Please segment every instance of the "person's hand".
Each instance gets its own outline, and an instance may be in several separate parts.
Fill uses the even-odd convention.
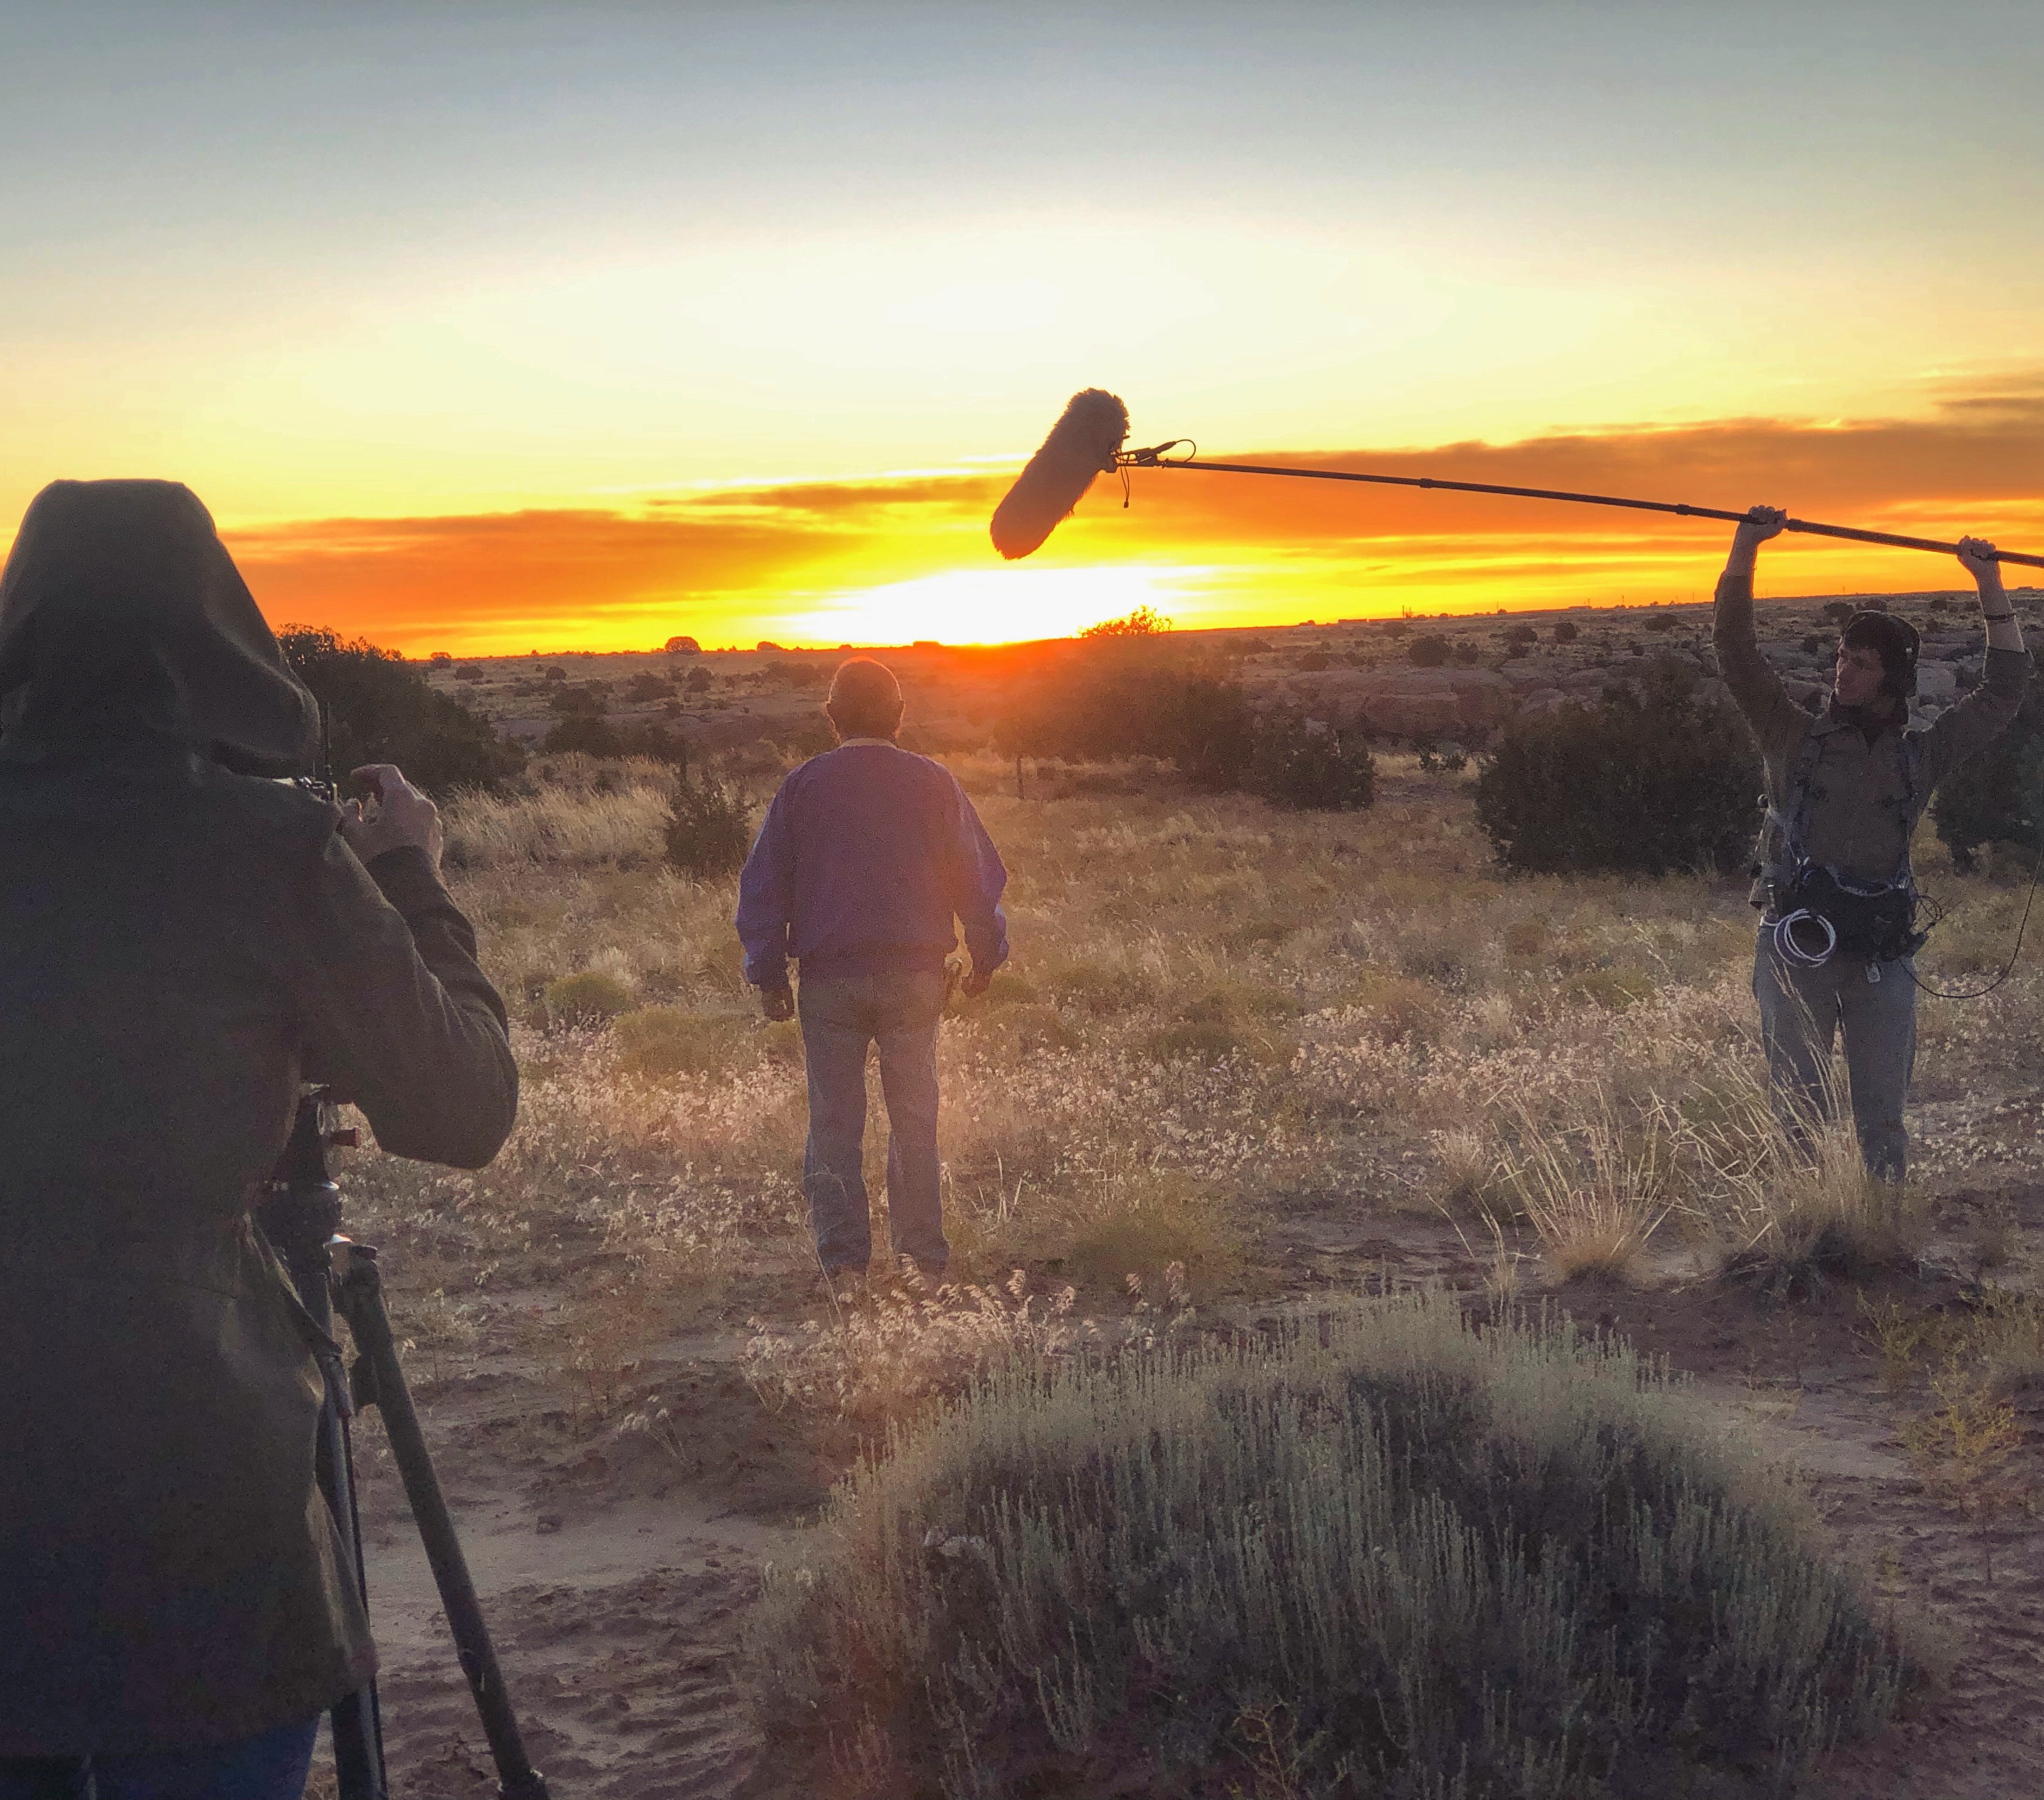
[[[975,971],[964,977],[960,985],[962,992],[967,998],[976,998],[987,991],[993,978],[991,972],[983,973]]]
[[[1785,509],[1764,506],[1752,506],[1735,530],[1735,549],[1754,549],[1761,544],[1780,534],[1785,528],[1788,515]]]
[[[1957,547],[1958,559],[1984,591],[2000,589],[2002,580],[2000,565],[1995,556],[1996,547],[1991,541],[1969,535],[1960,539]]]
[[[776,1022],[784,1021],[794,1018],[796,1013],[795,997],[791,987],[785,981],[775,986],[763,986],[760,990],[762,1010],[766,1020]]]
[[[375,803],[374,813],[367,810],[363,799],[350,800],[343,809],[342,836],[364,864],[386,852],[406,846],[424,849],[436,871],[440,866],[444,836],[436,806],[413,786],[394,764],[371,764],[354,769],[350,779]]]

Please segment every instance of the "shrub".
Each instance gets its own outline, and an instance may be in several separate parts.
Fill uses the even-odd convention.
[[[658,725],[615,726],[599,715],[576,712],[562,717],[548,731],[539,748],[546,754],[577,752],[605,759],[642,757],[670,764],[680,772],[687,770],[690,755],[688,740],[682,732]]]
[[[1652,633],[1665,633],[1674,628],[1677,621],[1673,615],[1666,613],[1657,613],[1649,617],[1644,622],[1644,629]]]
[[[605,1025],[633,1007],[635,999],[630,987],[620,979],[605,971],[592,970],[563,977],[548,983],[544,991],[548,1023],[556,1028],[585,1028]]]
[[[1484,763],[1477,783],[1476,814],[1500,861],[1512,870],[1544,873],[1617,871],[1660,876],[1675,871],[1714,867],[1727,872],[1740,866],[1749,852],[1760,772],[1748,732],[1731,707],[1698,699],[1692,676],[1671,663],[1650,667],[1641,692],[1615,687],[1600,706],[1570,706],[1508,725]]]
[[[1539,633],[1530,624],[1519,623],[1510,626],[1501,634],[1504,643],[1515,655],[1531,648],[1537,641]]]
[[[583,683],[560,683],[551,685],[547,700],[549,710],[563,718],[584,714],[601,716],[610,698],[608,685],[599,679]]]
[[[1445,667],[1450,653],[1449,643],[1445,636],[1437,633],[1425,633],[1413,638],[1407,648],[1408,658],[1412,665],[1424,667]]]
[[[1122,637],[1149,637],[1170,633],[1173,629],[1173,621],[1146,604],[1123,616],[1105,621],[1084,629],[1078,634],[1081,639],[1096,640]]]
[[[1258,723],[1251,781],[1254,790],[1272,802],[1297,810],[1347,811],[1367,807],[1374,799],[1374,765],[1367,743],[1358,733],[1343,733],[1323,723],[1307,720],[1294,709],[1280,706],[1266,713]]]
[[[670,867],[696,879],[711,879],[735,872],[743,866],[751,841],[751,805],[740,789],[706,772],[693,779],[684,773],[670,796],[663,837],[664,859]]]
[[[1432,733],[1416,734],[1410,741],[1421,770],[1425,772],[1458,774],[1467,766],[1467,752],[1462,745],[1452,740],[1443,744]]]
[[[1454,644],[1451,653],[1454,662],[1459,666],[1473,666],[1478,662],[1480,656],[1479,646],[1473,640],[1462,640]]]
[[[1981,845],[2006,842],[2034,855],[2044,848],[2044,696],[2033,690],[2011,726],[1965,764],[1955,778],[1939,787],[1930,808],[1936,833],[1962,871],[1973,867]]]
[[[1552,641],[1562,644],[1574,643],[1580,636],[1580,627],[1573,621],[1558,621],[1553,627],[1551,633]]]
[[[1062,664],[1027,691],[1000,727],[997,741],[1007,753],[1085,760],[1144,755],[1173,762],[1195,785],[1216,790],[1238,787],[1250,767],[1254,750],[1255,715],[1240,684],[1189,666],[1159,633],[1098,640],[1079,661]]]
[[[523,752],[498,739],[488,721],[429,684],[422,671],[364,638],[344,640],[329,628],[288,625],[277,635],[286,661],[320,703],[325,723],[331,765],[339,779],[364,763],[385,762],[398,764],[415,786],[436,794],[458,787],[494,788],[524,767]]]
[[[666,642],[664,648],[666,653],[685,656],[695,656],[701,654],[699,642],[693,636],[680,635],[670,637]]]
[[[768,1566],[751,1637],[765,1715],[816,1756],[812,1791],[987,1796],[1084,1790],[1146,1797],[1355,1792],[1395,1799],[1786,1794],[1821,1748],[1878,1729],[1892,1712],[1904,1667],[1896,1647],[1804,1530],[1786,1478],[1723,1440],[1704,1412],[1621,1343],[1508,1317],[1471,1331],[1451,1298],[1426,1294],[1359,1305],[1243,1340],[1098,1364],[1070,1356],[1012,1365],[851,1478],[792,1560]],[[1282,1736],[1284,1788],[1257,1782],[1261,1753]]]

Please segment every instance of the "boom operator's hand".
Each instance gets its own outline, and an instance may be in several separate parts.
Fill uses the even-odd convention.
[[[395,764],[370,764],[352,770],[350,779],[376,806],[373,813],[366,810],[364,798],[351,799],[343,809],[342,837],[365,864],[388,851],[408,846],[424,849],[436,871],[440,867],[444,834],[436,806],[428,798],[411,785]]]
[[[784,981],[776,986],[760,987],[760,996],[763,1013],[767,1021],[778,1022],[793,1019],[796,1013],[795,996],[790,986]]]
[[[1781,534],[1785,526],[1787,514],[1785,509],[1765,506],[1754,506],[1735,529],[1735,548],[1757,548],[1759,544]]]
[[[1977,537],[1968,536],[1960,538],[1957,548],[1958,560],[1984,590],[1989,587],[1999,590],[2002,584],[2000,565],[1996,556],[1996,546],[1990,541]]]

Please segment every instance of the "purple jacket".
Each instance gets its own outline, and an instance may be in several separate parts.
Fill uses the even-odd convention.
[[[736,924],[746,951],[745,979],[763,987],[785,986],[791,956],[808,979],[940,968],[957,944],[953,916],[961,920],[975,972],[989,973],[1007,959],[1006,918],[999,904],[1007,873],[977,813],[957,780],[939,763],[878,739],[859,739],[808,760],[788,774],[770,806],[742,873]]]

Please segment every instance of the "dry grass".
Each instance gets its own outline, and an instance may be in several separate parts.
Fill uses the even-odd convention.
[[[1798,1270],[1834,1256],[1842,1233],[1862,1261],[1908,1255],[1922,1209],[1859,1185],[1849,1145],[1831,1132],[1813,1164],[1791,1157],[1762,1096],[1750,992],[1752,916],[1734,885],[1497,878],[1462,785],[1386,756],[1375,808],[1345,816],[1279,813],[1243,797],[1197,798],[1151,771],[1117,771],[1114,790],[1016,801],[1011,766],[989,757],[952,758],[1009,861],[1014,962],[983,1001],[959,1006],[940,1039],[946,1198],[960,1279],[991,1290],[1020,1263],[1040,1287],[1077,1283],[1089,1307],[1177,1261],[1202,1299],[1255,1275],[1259,1229],[1276,1194],[1305,1188],[1394,1208],[1427,1206],[1532,1224],[1550,1274],[1620,1272],[1674,1233],[1717,1252]],[[612,1365],[724,1294],[736,1271],[806,1265],[798,1183],[805,1102],[795,1028],[761,1025],[731,927],[736,883],[682,881],[658,864],[666,771],[562,757],[509,798],[463,798],[448,807],[451,881],[517,1017],[524,1114],[506,1154],[474,1177],[358,1157],[344,1171],[359,1222],[403,1221],[435,1245],[424,1281],[488,1310],[521,1283],[543,1294],[542,1357]],[[2044,1067],[2044,1008],[2032,960],[1994,997],[1967,1007],[1925,1001],[1919,1088],[1946,1102]],[[1977,1162],[2034,1155],[2035,1120],[1982,1103],[1922,1148],[1930,1181],[1961,1179]],[[1924,964],[1996,942],[2010,892],[1930,870],[1953,913]],[[556,983],[601,975],[634,1006],[605,1029],[560,1032],[544,998]],[[875,1130],[867,1174],[879,1192],[885,1144]]]

